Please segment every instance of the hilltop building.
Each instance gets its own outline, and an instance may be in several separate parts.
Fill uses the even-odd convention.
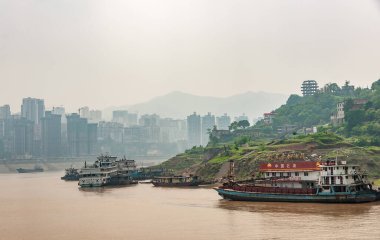
[[[301,90],[303,94],[303,96],[309,96],[313,95],[318,92],[318,83],[314,80],[307,80],[302,83]]]
[[[345,115],[344,110],[345,102],[340,102],[337,104],[337,108],[336,112],[333,113],[330,118],[331,122],[332,125],[337,126],[341,125],[344,123]],[[364,106],[368,101],[367,99],[353,99],[353,104],[350,110],[357,110],[363,108]]]
[[[273,110],[272,112],[266,113],[264,113],[264,117],[263,120],[265,124],[269,125],[273,123],[273,119],[274,119],[276,114]]]

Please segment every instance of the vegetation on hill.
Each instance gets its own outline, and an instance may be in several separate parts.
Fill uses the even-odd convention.
[[[380,79],[372,85],[371,89],[356,88],[348,83],[341,87],[336,84],[328,84],[319,92],[312,96],[303,96],[291,95],[286,104],[275,110],[276,116],[271,124],[261,121],[252,127],[248,127],[246,123],[235,123],[230,127],[230,131],[218,131],[214,128],[210,135],[210,142],[207,147],[195,147],[164,162],[161,166],[172,169],[177,173],[191,173],[196,174],[206,180],[213,180],[221,178],[227,174],[229,160],[235,160],[235,172],[237,179],[242,180],[251,178],[253,174],[257,174],[259,163],[277,160],[282,160],[288,156],[302,156],[302,159],[310,159],[314,156],[320,157],[324,160],[336,158],[361,165],[369,171],[370,179],[380,179]],[[306,134],[295,131],[279,137],[276,129],[286,124],[302,127],[318,126],[318,133]],[[330,116],[336,109],[337,102],[345,101],[345,122],[339,126],[331,126],[330,121]],[[358,108],[353,108],[352,103],[355,98],[367,99],[368,103]]]
[[[310,96],[301,96],[293,94],[288,99],[286,103],[274,111],[276,115],[271,126],[274,131],[278,128],[284,125],[294,125],[299,128],[326,124],[330,122],[330,117],[332,113],[336,111],[337,103],[350,99],[357,98],[369,98],[373,91],[370,89],[350,86],[347,80],[344,86],[340,87],[335,83],[331,83],[326,85],[318,92],[314,95]],[[264,128],[267,126],[264,121],[259,121],[255,127],[258,128]]]
[[[369,146],[373,145],[380,146],[380,79],[372,84],[371,91],[366,95],[366,99],[368,99],[368,103],[365,104],[364,108],[359,109],[351,108],[354,104],[353,99],[348,99],[345,103],[344,111],[345,113],[345,124],[339,128],[334,130],[339,133],[343,134],[349,137],[353,137],[357,138],[356,145],[363,146]]]
[[[376,179],[380,178],[380,147],[373,146],[367,147],[359,147],[352,144],[351,140],[330,132],[325,133],[321,133],[298,136],[283,140],[276,140],[264,143],[260,141],[249,140],[246,144],[239,145],[235,142],[226,143],[212,147],[195,147],[164,162],[159,166],[173,170],[177,174],[195,174],[206,180],[217,180],[227,175],[228,167],[228,161],[232,159],[235,163],[235,173],[238,180],[246,180],[258,174],[258,168],[260,163],[286,159],[288,155],[302,156],[303,159],[312,159],[312,156],[321,156],[322,160],[337,158],[341,160],[346,160],[352,163],[361,165],[369,171],[369,175],[372,179]]]

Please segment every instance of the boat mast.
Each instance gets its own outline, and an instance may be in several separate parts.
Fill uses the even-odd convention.
[[[234,176],[235,178],[234,173],[234,162],[233,160],[229,160],[229,170],[228,175],[227,177],[230,182],[233,182],[234,180]]]

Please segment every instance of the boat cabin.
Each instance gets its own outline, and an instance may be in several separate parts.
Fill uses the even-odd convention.
[[[294,188],[313,188],[316,186],[319,176],[321,168],[320,167],[320,163],[318,162],[302,161],[304,162],[281,162],[261,163],[259,171],[266,184],[271,184],[269,185],[275,187]]]

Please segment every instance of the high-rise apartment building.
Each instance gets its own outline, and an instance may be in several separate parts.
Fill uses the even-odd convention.
[[[126,110],[115,110],[117,111],[113,111],[113,116],[112,121],[114,122],[121,123],[125,126],[134,126],[138,124],[138,114],[136,113],[131,113]]]
[[[28,97],[23,99],[21,107],[21,117],[27,119],[25,120],[31,121],[34,123],[33,132],[34,130],[33,137],[33,150],[32,152],[34,156],[40,156],[42,153],[42,134],[41,119],[44,117],[45,111],[44,99],[40,99],[32,98]]]
[[[212,116],[210,112],[208,114],[202,117],[202,128],[201,132],[202,136],[202,145],[205,146],[208,144],[209,140],[209,133],[214,127],[216,125],[215,121],[215,117],[213,114]]]
[[[31,97],[27,98],[24,98],[21,107],[21,115],[22,117],[28,119],[26,120],[32,121],[37,125],[39,124],[41,119],[43,118],[45,113],[45,108],[44,101],[43,99],[29,98]]]
[[[5,106],[0,106],[0,120],[3,119],[9,119],[11,116],[10,106],[8,105],[3,105]]]
[[[90,115],[90,111],[89,107],[85,106],[86,107],[81,107],[79,110],[79,114],[81,118],[84,118],[89,119]]]
[[[95,155],[99,154],[98,151],[98,134],[97,136],[98,130],[98,124],[96,123],[89,123],[87,127],[88,133],[88,152],[86,152],[90,155]]]
[[[188,145],[190,148],[194,146],[198,146],[201,145],[201,117],[194,112],[193,114],[187,117],[187,133]]]
[[[89,120],[94,123],[98,123],[98,122],[102,121],[102,111],[98,110],[90,110],[89,115]]]
[[[236,123],[237,122],[245,120],[249,122],[249,120],[248,116],[246,116],[243,112],[243,115],[236,117],[235,118]]]
[[[217,129],[222,130],[228,130],[230,125],[231,125],[231,120],[230,116],[229,116],[225,113],[223,116],[217,117]]]
[[[50,157],[54,157],[61,156],[62,144],[61,145],[62,140],[61,135],[61,115],[56,114],[52,114],[51,110],[45,112],[45,118],[44,116],[41,120],[42,126],[42,152],[43,156]]]
[[[68,146],[68,154],[72,156],[79,156],[88,155],[88,123],[86,118],[81,118],[78,114],[73,114],[67,116],[67,124]]]
[[[35,141],[34,140],[34,122],[28,120],[24,118],[16,118],[12,120],[12,136],[13,140],[12,153],[13,157],[18,158],[28,158],[28,156],[32,156],[33,154]]]

